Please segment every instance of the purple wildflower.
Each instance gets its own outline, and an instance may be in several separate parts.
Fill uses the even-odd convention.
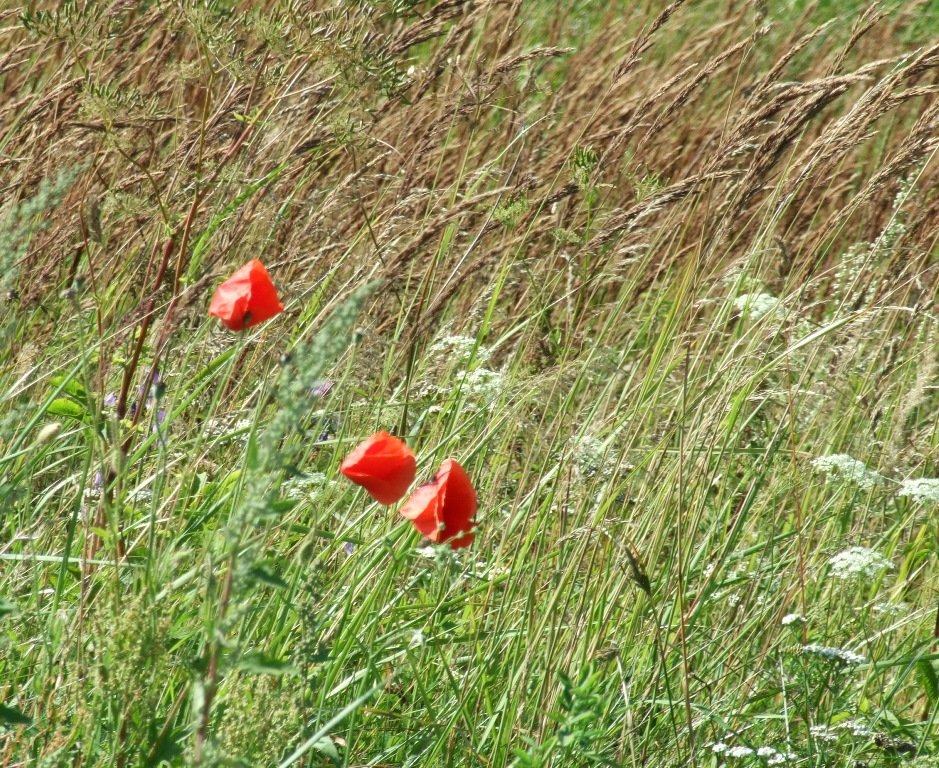
[[[313,387],[309,390],[311,395],[318,398],[321,397],[325,397],[331,390],[335,384],[332,380],[324,379],[314,383]]]

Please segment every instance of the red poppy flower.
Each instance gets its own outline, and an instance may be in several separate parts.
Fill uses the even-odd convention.
[[[469,546],[476,536],[471,531],[477,507],[477,497],[469,476],[458,462],[453,459],[446,459],[431,482],[418,488],[400,509],[400,513],[411,522],[420,533],[431,541],[437,543],[449,543],[453,549]]]
[[[341,464],[340,471],[353,482],[362,486],[380,504],[391,504],[401,499],[415,478],[416,462],[414,454],[404,442],[381,430],[359,444],[346,458]]]
[[[230,330],[239,331],[262,322],[280,313],[283,309],[270,276],[263,264],[255,258],[235,272],[230,278],[219,285],[210,303],[209,314],[220,318]]]

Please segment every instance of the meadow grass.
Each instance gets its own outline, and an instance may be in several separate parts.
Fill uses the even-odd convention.
[[[934,2],[855,3],[379,1],[368,3],[60,3],[26,9],[0,2],[0,526],[0,766],[437,766],[939,766],[939,434],[937,430],[939,53]],[[379,506],[337,472],[347,451],[378,428],[400,435],[415,449],[424,480],[450,455],[467,467],[480,496],[476,541],[468,550],[429,546],[395,510]],[[266,262],[287,309],[276,318],[236,335],[205,313],[215,285],[252,257]]]

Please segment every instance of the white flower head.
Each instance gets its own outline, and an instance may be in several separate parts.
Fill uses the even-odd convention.
[[[488,360],[491,353],[487,347],[478,343],[477,339],[469,336],[459,335],[448,335],[437,339],[429,349],[429,355],[433,357],[441,357],[464,364],[473,359],[476,365],[484,365]]]
[[[748,293],[742,294],[734,300],[734,306],[737,311],[747,316],[750,320],[755,321],[760,319],[776,310],[781,304],[780,300],[770,294],[769,293]]]
[[[907,479],[902,482],[897,493],[901,496],[909,496],[916,502],[921,503],[926,502],[939,503],[939,479],[923,478]]]
[[[864,738],[870,738],[875,735],[874,731],[865,724],[855,720],[849,720],[840,724],[840,728],[849,732],[855,737]]]
[[[827,726],[823,725],[810,726],[810,734],[818,741],[829,742],[833,742],[837,741],[838,737],[837,733]]]
[[[481,367],[462,373],[462,388],[465,395],[470,399],[490,402],[496,399],[503,390],[505,383],[505,376],[500,372],[494,371],[488,368]]]
[[[806,617],[799,613],[791,613],[785,615],[781,620],[781,624],[784,626],[789,626],[793,624],[804,624],[806,621]]]
[[[892,562],[875,550],[860,546],[854,546],[840,552],[829,559],[830,572],[833,577],[842,580],[849,580],[860,577],[871,579],[876,578],[884,571],[892,569]]]
[[[608,449],[606,443],[598,438],[588,434],[574,435],[569,441],[572,447],[574,464],[580,476],[584,478],[600,477],[605,478],[612,476],[614,469],[614,462],[608,454]]]
[[[849,666],[854,666],[866,663],[866,657],[849,650],[815,644],[810,644],[801,647],[800,652],[805,655],[811,655],[819,657],[827,661],[835,662]]]
[[[865,489],[870,489],[880,484],[883,480],[882,476],[870,469],[861,461],[854,458],[847,454],[833,454],[814,458],[811,465],[817,470],[824,473],[828,478],[838,478],[850,481]]]

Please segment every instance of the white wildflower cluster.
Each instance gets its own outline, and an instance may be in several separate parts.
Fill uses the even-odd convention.
[[[126,496],[127,503],[147,503],[152,501],[153,495],[152,489],[146,487],[138,486],[129,491]]]
[[[316,472],[305,475],[292,477],[284,482],[281,487],[283,494],[285,498],[298,501],[314,499],[331,486],[336,486],[335,481],[328,481],[325,474],[320,472]]]
[[[591,479],[597,477],[607,478],[613,475],[614,467],[608,456],[608,448],[603,441],[589,434],[574,435],[570,440],[574,465],[579,475],[585,479]]]
[[[854,458],[847,454],[833,454],[815,458],[812,462],[813,467],[830,478],[839,478],[847,480],[856,484],[863,489],[870,489],[881,483],[883,479],[881,475],[870,469],[861,461]]]
[[[876,613],[889,616],[898,616],[904,614],[909,613],[911,609],[909,604],[904,602],[895,603],[891,603],[877,603],[873,605],[873,612]]]
[[[505,375],[486,366],[491,356],[491,351],[470,336],[450,335],[438,339],[428,350],[428,367],[418,393],[425,397],[447,396],[458,388],[466,405],[479,408],[487,406],[499,397],[505,388]],[[455,371],[445,377],[440,376],[443,371]]]
[[[827,661],[839,663],[850,666],[854,666],[866,663],[866,657],[849,650],[815,644],[809,644],[801,647],[800,652],[805,655],[810,655],[819,657]]]
[[[810,727],[810,733],[816,741],[831,743],[835,742],[839,739],[839,735],[836,730],[828,726],[822,725],[815,725]]]
[[[939,479],[931,478],[918,478],[905,480],[901,483],[897,493],[901,496],[909,496],[916,502],[921,503],[928,502],[935,503],[939,503]]]
[[[465,557],[469,556],[466,550],[454,550],[448,545],[438,545],[428,544],[416,549],[415,552],[418,556],[427,561],[427,564],[436,567],[446,567],[457,566],[462,567]]]
[[[477,579],[489,581],[494,579],[509,572],[508,566],[500,566],[493,563],[482,560],[478,560],[469,567],[468,574]]]
[[[213,438],[224,439],[231,439],[236,440],[241,443],[246,443],[253,421],[247,418],[236,418],[229,416],[217,416],[206,421],[205,426],[206,435]]]
[[[755,748],[744,745],[731,745],[723,741],[710,744],[710,750],[714,753],[729,758],[741,759],[754,756],[761,759],[768,765],[779,765],[796,760],[798,756],[789,751],[781,751],[769,746],[762,746]]]
[[[756,752],[757,756],[761,758],[769,765],[779,765],[796,760],[798,756],[794,753],[789,751],[783,752],[767,746],[763,746],[758,748]]]
[[[860,577],[871,579],[876,578],[884,571],[893,569],[891,561],[875,550],[860,546],[855,546],[844,550],[831,557],[829,561],[830,572],[833,577],[840,580],[850,580]]]
[[[862,738],[872,738],[876,735],[874,731],[865,724],[856,720],[849,720],[843,722],[838,725],[839,729],[846,731],[855,737]]]
[[[734,300],[734,306],[736,310],[751,320],[756,321],[771,313],[781,306],[780,300],[770,294],[761,292],[759,293],[748,293],[742,294]]]
[[[784,626],[789,626],[795,624],[800,625],[806,623],[806,617],[799,613],[791,613],[786,615],[782,618],[781,623]]]
[[[866,724],[856,720],[848,720],[843,722],[832,725],[816,725],[810,727],[810,733],[816,741],[831,743],[838,741],[842,734],[847,734],[855,738],[868,739],[875,737],[877,734],[870,728]]]
[[[465,372],[462,378],[462,391],[467,398],[474,401],[492,402],[501,394],[505,385],[505,379],[503,373],[481,367]]]
[[[454,362],[464,366],[472,359],[476,365],[482,365],[489,361],[491,353],[487,347],[478,343],[475,338],[462,335],[448,335],[437,339],[428,350],[428,356],[435,360],[444,358],[449,362]]]

